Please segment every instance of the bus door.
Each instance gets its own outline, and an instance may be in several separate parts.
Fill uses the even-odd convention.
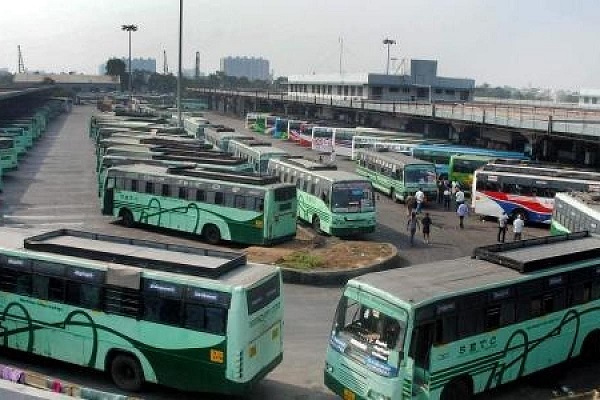
[[[421,324],[416,327],[413,333],[410,348],[409,357],[412,358],[413,366],[413,393],[417,393],[420,388],[429,386],[429,373],[431,349],[434,343],[435,329],[435,322],[427,322]]]
[[[114,201],[114,197],[115,177],[108,177],[106,181],[103,198],[103,202],[102,215],[112,215],[113,213]]]

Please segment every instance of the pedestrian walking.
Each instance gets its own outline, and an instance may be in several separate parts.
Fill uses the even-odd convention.
[[[503,243],[505,242],[505,238],[507,229],[508,215],[504,211],[501,216],[498,219],[498,228],[497,241]]]
[[[457,214],[459,217],[459,225],[460,229],[464,229],[464,218],[468,215],[469,211],[468,206],[463,202],[458,206],[457,210]]]
[[[447,185],[446,184],[443,194],[443,199],[444,207],[446,210],[450,210],[451,198],[451,194],[450,187]]]
[[[414,196],[409,195],[406,198],[405,204],[407,209],[407,215],[409,218],[411,214],[416,208],[416,200]]]
[[[524,221],[521,216],[520,213],[513,222],[514,241],[517,241],[522,239],[522,235],[524,228]]]
[[[419,189],[415,194],[416,206],[416,210],[417,214],[420,214],[425,201],[425,195],[421,188],[419,188]]]
[[[455,196],[456,205],[457,207],[464,203],[465,198],[465,194],[464,193],[459,186],[457,186],[457,190]]]
[[[414,237],[418,228],[420,228],[420,224],[415,211],[412,211],[410,216],[407,222],[407,229],[410,233],[410,241],[411,247],[414,243]]]
[[[426,244],[430,244],[430,230],[432,222],[432,220],[428,212],[426,212],[425,215],[421,221],[423,237]]]
[[[437,184],[437,202],[438,204],[442,204],[444,200],[444,193],[445,187],[444,182],[442,179],[438,179]]]

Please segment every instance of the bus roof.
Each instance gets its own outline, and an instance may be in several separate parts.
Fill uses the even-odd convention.
[[[187,177],[193,179],[205,179],[213,181],[220,181],[238,184],[246,184],[263,187],[267,186],[272,187],[276,187],[293,186],[288,184],[279,183],[279,178],[271,175],[263,176],[252,173],[238,171],[229,173],[217,168],[213,169],[207,168],[190,168],[189,166],[175,167],[160,166],[141,164],[128,165],[118,166],[110,168],[109,171],[119,171],[135,173],[177,177]]]
[[[477,148],[465,146],[461,146],[441,144],[421,144],[414,150],[419,151],[437,152],[444,153],[472,154],[491,155],[498,158],[519,158],[526,159],[527,157],[521,152],[498,150],[482,148]]]
[[[400,163],[405,165],[410,164],[428,165],[435,166],[432,162],[421,160],[411,156],[396,152],[384,151],[373,151],[361,149],[357,149],[357,153],[363,153],[371,156],[376,157],[384,161],[391,163]]]
[[[466,160],[485,161],[490,161],[495,160],[498,158],[490,155],[470,154],[453,154],[452,156],[451,154],[451,159],[458,160]]]
[[[531,164],[506,164],[493,162],[483,166],[478,170],[490,173],[504,173],[525,175],[529,175],[540,179],[547,178],[559,178],[571,180],[586,180],[597,181],[600,186],[600,172],[596,171],[577,169],[570,167],[559,167],[540,164],[541,165]]]
[[[368,179],[360,175],[350,172],[339,170],[329,167],[325,164],[322,164],[307,160],[296,158],[286,158],[284,159],[271,159],[269,162],[307,171],[310,174],[329,181],[361,181],[370,182]],[[319,168],[320,165],[323,168]]]
[[[449,295],[470,292],[478,288],[495,286],[526,279],[534,275],[552,273],[555,268],[567,266],[571,263],[600,257],[600,238],[581,234],[552,236],[495,245],[474,249],[474,257],[467,257],[366,274],[352,280],[348,283],[354,285],[366,284],[387,292],[401,300],[414,305],[422,305]]]
[[[87,264],[94,268],[106,271],[108,280],[111,273],[113,277],[107,284],[138,289],[141,284],[139,277],[155,271],[165,278],[173,278],[194,284],[207,280],[215,281],[230,286],[249,286],[275,272],[277,267],[259,264],[248,263],[244,254],[231,251],[221,251],[195,244],[194,247],[174,244],[65,229],[47,232],[1,227],[0,232],[0,255],[16,253],[35,256],[39,255],[59,258],[66,263]]]

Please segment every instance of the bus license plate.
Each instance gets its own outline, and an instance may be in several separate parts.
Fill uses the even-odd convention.
[[[355,400],[355,393],[350,390],[346,388],[344,388],[343,393],[343,400]]]

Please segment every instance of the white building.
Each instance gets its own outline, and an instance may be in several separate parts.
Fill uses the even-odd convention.
[[[472,100],[475,83],[473,79],[437,77],[437,60],[411,60],[409,71],[403,75],[367,73],[357,74],[322,74],[288,76],[288,95],[293,96],[320,96],[344,99],[355,99],[393,101],[419,101],[423,102],[436,101],[463,102]]]
[[[600,107],[600,89],[581,89],[579,95],[579,105],[585,107]]]

